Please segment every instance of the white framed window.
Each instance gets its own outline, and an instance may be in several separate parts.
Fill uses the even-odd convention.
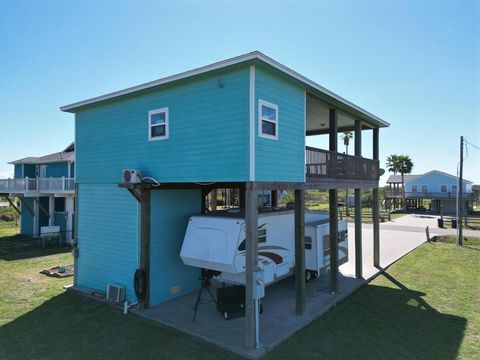
[[[443,184],[440,186],[440,192],[445,193],[447,192],[447,185]]]
[[[259,111],[259,136],[262,137],[275,140],[278,140],[278,106],[274,104],[267,102],[263,100],[259,100],[258,113]]]
[[[168,139],[169,135],[169,114],[168,107],[152,110],[148,112],[148,135],[149,141],[157,140],[161,140]]]
[[[451,185],[451,192],[455,194],[457,193],[457,185]]]
[[[418,189],[417,185],[412,185],[412,189],[411,187],[412,191],[413,192],[417,192],[418,190]]]
[[[425,193],[429,192],[428,191],[428,185],[423,184],[421,188],[422,188],[422,192]]]

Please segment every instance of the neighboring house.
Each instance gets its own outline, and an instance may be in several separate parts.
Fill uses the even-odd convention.
[[[405,187],[405,196],[408,208],[415,209],[424,206],[424,200],[427,199],[431,200],[430,210],[434,212],[452,213],[456,213],[456,202],[459,179],[452,175],[437,170],[433,170],[424,174],[416,175],[404,175]],[[386,180],[390,190],[385,190],[385,206],[388,208],[402,207],[401,203],[403,196],[401,175],[392,175]],[[471,210],[474,197],[472,189],[473,182],[463,179],[463,209]]]
[[[337,189],[346,187],[360,189],[373,188],[378,200],[379,164],[378,160],[379,128],[389,126],[388,123],[258,52],[254,52],[169,77],[62,107],[63,111],[75,113],[76,170],[78,218],[75,287],[105,292],[109,283],[124,284],[128,301],[137,299],[133,279],[138,268],[145,274],[144,298],[140,299],[142,307],[155,305],[199,289],[198,269],[183,265],[179,255],[189,217],[206,211],[206,196],[215,189],[237,189],[239,193],[239,206],[245,209],[245,217],[251,232],[247,232],[246,256],[258,258],[256,246],[258,191],[274,191],[276,200],[279,190],[294,189],[297,195],[297,216],[303,216],[304,202],[302,195],[306,189],[329,189],[332,200],[333,233],[337,233]],[[337,152],[338,131],[356,130],[356,156],[348,156]],[[361,157],[361,139],[363,130],[372,132],[374,160]],[[306,147],[306,136],[329,136],[329,150]],[[139,169],[142,177],[141,183],[128,183],[123,176],[123,169]],[[247,319],[253,322],[252,291],[253,282],[247,282]],[[332,263],[332,291],[336,291],[338,264]],[[254,272],[249,262],[246,266],[247,279]],[[378,226],[374,227],[375,245],[378,250]],[[337,247],[337,238],[331,235],[331,246]],[[361,244],[361,228],[356,240]],[[300,268],[296,271],[304,276],[305,271]],[[252,347],[251,336],[246,343]],[[305,293],[296,299],[305,299]]]
[[[20,234],[36,237],[40,234],[41,227],[48,226],[59,226],[62,236],[66,241],[71,242],[73,228],[75,184],[75,146],[73,142],[63,151],[39,157],[28,157],[10,162],[14,167],[14,179],[0,179],[0,195],[4,196],[11,201],[11,197],[18,197],[20,204]]]

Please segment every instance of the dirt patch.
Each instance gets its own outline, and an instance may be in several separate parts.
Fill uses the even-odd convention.
[[[50,269],[43,270],[39,273],[46,275],[50,277],[63,278],[73,276],[74,272],[74,268],[73,265],[67,265],[65,266],[60,266],[54,267]]]

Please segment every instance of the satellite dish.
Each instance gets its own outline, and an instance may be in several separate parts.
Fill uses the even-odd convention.
[[[379,171],[379,176],[381,176],[385,174],[385,169],[380,168]]]

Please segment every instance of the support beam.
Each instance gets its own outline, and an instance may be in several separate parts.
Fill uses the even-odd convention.
[[[329,208],[330,234],[329,238],[330,258],[331,291],[332,294],[338,292],[338,190],[334,189],[329,189]]]
[[[207,213],[208,208],[207,203],[207,198],[210,191],[210,189],[202,189],[201,192],[201,213],[203,214]]]
[[[374,262],[374,266],[380,267],[380,245],[379,216],[379,192],[378,188],[374,188],[373,191],[372,217],[373,225],[373,242]],[[379,160],[379,129],[373,129],[373,160]]]
[[[330,263],[331,285],[331,292],[335,294],[338,290],[338,189],[329,189],[329,204],[330,238],[329,242],[330,248]],[[338,115],[336,109],[329,109],[329,150],[333,152],[338,152]],[[335,172],[336,164],[336,156],[332,162],[332,167],[331,171]]]
[[[243,188],[239,188],[239,208],[244,209],[246,206],[246,196],[245,189]],[[258,198],[257,201],[258,203]]]
[[[34,200],[37,204],[40,210],[50,219],[50,214],[43,206],[40,201],[38,197],[35,197],[33,198]]]
[[[49,198],[49,226],[53,226],[54,224],[54,220],[55,202],[55,197],[52,195],[50,195]],[[65,198],[65,212],[66,210],[66,200]]]
[[[271,206],[275,208],[278,207],[278,190],[272,190],[271,193]]]
[[[256,271],[258,266],[258,246],[257,242],[258,232],[258,197],[256,191],[252,190],[251,183],[247,183],[247,188],[245,191],[245,214],[246,248],[246,283],[245,314],[246,318],[245,341],[245,345],[249,348],[256,348],[257,344],[256,334],[259,325],[255,314],[255,302],[253,298],[254,276],[254,271]]]
[[[305,267],[305,195],[304,190],[295,190],[295,276],[296,298],[296,311],[297,315],[304,315],[306,308],[306,290]]]
[[[136,200],[140,203],[142,202],[140,191],[136,190],[137,189],[127,188],[128,191],[134,196]]]
[[[9,202],[10,206],[12,206],[16,212],[20,215],[21,215],[21,212],[20,211],[10,198],[7,196],[5,196],[6,200]]]
[[[355,270],[356,278],[363,278],[363,264],[362,241],[362,217],[361,194],[361,189],[355,188]],[[362,150],[362,138],[361,134],[362,128],[360,120],[355,120],[355,156],[361,157]]]
[[[150,189],[142,189],[141,194],[141,212],[140,249],[140,265],[141,269],[145,272],[146,283],[145,288],[145,297],[144,301],[140,303],[140,308],[145,309],[149,307],[150,287],[150,218],[151,214],[150,213],[151,193]]]
[[[34,209],[33,211],[30,207],[25,201],[22,195],[21,197],[20,195],[19,200],[21,201],[22,205],[22,209],[24,208],[31,213],[32,216],[35,216]]]
[[[73,239],[74,237],[73,246],[74,277],[73,284],[76,287],[78,283],[78,259],[79,255],[78,240],[78,221],[79,213],[78,215],[79,203],[79,193],[78,189],[79,187],[78,183],[75,183],[74,213],[74,217],[73,222],[74,224]]]

